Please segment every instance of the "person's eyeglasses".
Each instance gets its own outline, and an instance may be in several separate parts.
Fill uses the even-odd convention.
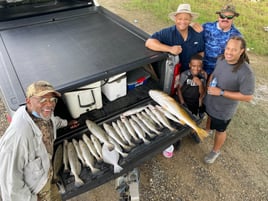
[[[58,100],[56,97],[47,98],[45,97],[38,97],[32,96],[35,98],[37,98],[39,103],[42,104],[49,102],[52,103],[56,104]]]
[[[225,19],[225,18],[229,19],[233,19],[235,16],[234,15],[230,15],[228,16],[220,13],[219,16],[221,19]]]

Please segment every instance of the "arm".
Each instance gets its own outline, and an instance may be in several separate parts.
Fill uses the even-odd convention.
[[[192,22],[190,25],[196,32],[200,33],[204,30],[203,29],[202,25],[196,22]]]
[[[200,97],[199,95],[199,106],[203,105],[202,104],[202,101],[204,97],[205,93],[205,88],[203,82],[200,80],[202,79],[200,79],[196,76],[194,76],[193,79],[194,82],[198,85]]]
[[[25,183],[23,174],[25,159],[27,155],[25,147],[26,147],[23,142],[16,138],[9,138],[1,148],[0,156],[1,158],[0,177],[2,181],[1,183],[2,197],[7,199],[11,201],[37,201],[37,196],[31,193],[30,189]],[[14,131],[9,131],[12,132]]]
[[[177,92],[180,104],[184,104],[184,101],[181,90],[181,85],[179,85],[177,89]]]
[[[59,118],[61,117],[55,116],[54,119],[56,128],[58,129],[61,128],[68,126],[71,128],[75,128],[79,126],[79,124],[77,120],[72,120],[68,122],[67,120],[63,119]]]
[[[224,92],[222,96],[226,98],[228,98],[234,100],[249,102],[250,101],[253,99],[253,95],[245,95],[240,92],[236,92],[224,90]],[[208,87],[208,91],[210,95],[219,96],[220,96],[221,90],[223,89],[216,87]]]
[[[171,54],[176,55],[180,54],[182,51],[182,49],[180,45],[170,46],[162,43],[156,39],[150,38],[145,42],[145,46],[150,49],[155,51],[159,51],[171,53]]]

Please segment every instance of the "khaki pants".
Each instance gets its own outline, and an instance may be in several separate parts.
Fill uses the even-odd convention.
[[[61,194],[60,196],[59,190],[56,184],[54,183],[52,183],[53,173],[53,172],[51,169],[48,180],[46,184],[43,188],[37,195],[38,201],[62,201]]]

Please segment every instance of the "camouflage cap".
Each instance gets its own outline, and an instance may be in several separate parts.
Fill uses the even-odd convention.
[[[26,93],[26,97],[29,98],[33,96],[43,96],[49,93],[53,93],[57,96],[59,97],[62,95],[58,92],[57,92],[51,84],[45,81],[37,81],[28,86]]]
[[[231,5],[232,4],[228,4],[224,6],[221,10],[216,12],[216,14],[218,14],[226,12],[230,12],[234,13],[234,16],[238,17],[239,15],[240,14],[236,12],[236,10],[235,6]]]

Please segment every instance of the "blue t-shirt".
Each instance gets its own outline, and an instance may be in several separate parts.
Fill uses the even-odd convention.
[[[175,25],[172,26],[164,29],[163,29],[155,33],[151,36],[151,38],[156,39],[162,43],[171,46],[177,45],[181,45],[182,49],[182,51],[179,55],[180,63],[182,64],[181,71],[182,72],[185,70],[189,69],[189,66],[190,58],[194,55],[200,52],[204,52],[204,42],[203,38],[202,33],[195,32],[192,27],[188,27],[188,36],[185,42],[181,35],[177,29]]]
[[[211,74],[214,70],[217,59],[217,57],[224,53],[224,51],[226,44],[228,40],[231,36],[237,36],[237,35],[241,36],[241,33],[236,29],[234,25],[232,25],[230,30],[226,32],[224,32],[218,27],[218,23],[217,21],[211,23],[211,22],[203,24],[203,33],[205,45],[205,51],[203,63],[203,69],[209,74]]]

